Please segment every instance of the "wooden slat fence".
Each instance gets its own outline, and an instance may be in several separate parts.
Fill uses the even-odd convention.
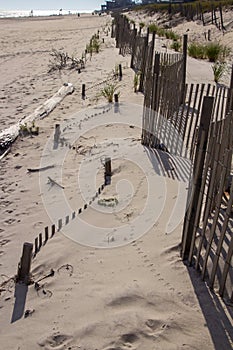
[[[224,29],[224,21],[222,11],[222,7],[221,3],[213,3],[206,7],[199,2],[191,2],[193,3],[170,4],[168,10],[170,14],[171,18],[170,22],[171,26],[176,22],[183,20],[185,18],[188,20],[200,20],[204,26],[210,24],[214,24],[220,30]],[[175,18],[171,17],[179,13],[181,16]]]
[[[233,183],[231,173],[231,169],[233,142],[232,132],[233,122],[233,114],[232,110],[227,114],[223,114],[221,120],[214,120],[215,108],[215,97],[208,97],[213,99],[210,108],[212,113],[205,113],[201,116],[206,120],[209,119],[209,125],[205,131],[201,122],[198,135],[198,147],[195,153],[193,179],[192,189],[190,192],[190,203],[184,221],[182,243],[182,258],[188,260],[189,264],[193,264],[197,270],[201,271],[202,278],[207,279],[211,288],[217,288],[220,295],[233,302],[233,291],[232,287],[233,275],[233,264],[232,260],[233,246],[233,206]]]
[[[154,147],[161,143],[166,143],[166,140],[161,140],[171,132],[167,130],[168,123],[166,122],[172,119],[176,111],[178,110],[183,98],[183,76],[184,62],[182,54],[166,54],[156,53],[154,57],[154,65],[150,64],[153,58],[149,56],[146,71],[146,75],[144,78],[145,83],[144,86],[144,96],[145,94],[142,128],[142,143],[147,146]]]
[[[196,84],[186,85],[182,103],[172,95],[172,90],[179,91],[173,82],[165,80],[164,87],[159,86],[163,83],[162,78],[156,81],[157,87],[160,91],[159,109],[160,113],[156,113],[156,105],[153,99],[153,84],[147,84],[145,94],[145,105],[143,119],[142,142],[149,147],[160,147],[162,143],[170,153],[180,155],[191,159],[193,164],[193,176],[188,197],[187,210],[184,221],[182,244],[182,258],[195,266],[197,270],[201,271],[202,277],[208,280],[210,287],[218,289],[221,296],[233,301],[232,287],[233,275],[232,267],[233,239],[233,206],[233,181],[229,184],[231,170],[233,143],[232,129],[233,125],[232,98],[232,90],[225,87],[215,86],[208,84]],[[152,90],[146,90],[152,87]]]
[[[119,53],[123,56],[130,54],[131,56],[131,68],[138,72],[138,71],[142,72],[145,64],[146,58],[146,49],[148,45],[149,37],[149,30],[146,35],[142,35],[140,30],[138,31],[134,23],[129,22],[128,18],[118,13],[114,13],[113,16],[114,18],[112,26],[112,37],[115,37],[116,41],[116,47],[119,48]]]
[[[146,54],[146,47],[148,46],[149,36],[149,31],[148,31],[146,36],[140,36],[142,35],[138,33],[135,38],[132,49],[131,66],[131,68],[138,72],[142,72],[143,68],[144,64],[145,66]]]
[[[136,26],[129,22],[128,18],[124,16],[117,13],[115,14],[114,15],[114,22],[112,31],[112,35],[115,34],[116,43],[116,47],[119,48],[119,53],[123,56],[127,55],[132,53],[133,44],[134,44],[137,33],[137,32],[135,27]]]
[[[120,49],[120,54],[131,53],[131,67],[141,71],[140,91],[144,93],[144,106],[142,122],[142,144],[151,148],[159,148],[191,160],[193,165],[193,176],[190,180],[187,207],[183,227],[181,257],[200,271],[203,279],[207,279],[210,287],[218,289],[220,296],[224,297],[233,302],[233,264],[232,260],[233,250],[233,180],[232,171],[233,137],[232,133],[233,121],[233,75],[232,73],[230,89],[223,86],[207,84],[185,84],[186,62],[186,54],[164,54],[155,52],[155,33],[153,33],[151,42],[147,32],[147,38],[144,42],[135,28],[131,29],[128,20],[118,16],[114,29],[117,45]],[[186,7],[183,16],[200,16],[204,24],[204,12],[201,7],[196,13]],[[213,8],[211,22],[216,20],[215,8]],[[143,56],[141,48],[147,41]]]

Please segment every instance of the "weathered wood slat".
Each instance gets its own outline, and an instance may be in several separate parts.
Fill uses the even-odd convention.
[[[229,153],[227,149],[225,156],[224,163],[222,171],[222,175],[221,180],[219,185],[218,194],[215,205],[215,209],[213,221],[210,231],[209,238],[206,249],[203,265],[201,274],[203,280],[205,277],[206,270],[207,268],[207,264],[214,235],[220,211],[222,197],[224,190],[225,179],[228,161]]]
[[[196,238],[196,236],[195,231],[197,234],[201,213],[201,211],[203,207],[203,202],[205,189],[206,185],[206,180],[208,174],[208,162],[211,155],[211,150],[214,144],[214,140],[212,138],[211,142],[209,142],[207,151],[206,160],[204,167],[203,175],[202,178],[205,179],[205,181],[202,181],[200,190],[200,194],[198,200],[198,202],[196,210],[196,214],[194,222],[193,230],[194,232],[192,236],[192,240],[191,244],[190,249],[188,260],[191,265],[192,262],[194,249]]]
[[[73,93],[74,89],[73,85],[69,83],[65,83],[55,94],[41,105],[35,109],[35,111],[31,114],[15,124],[15,125],[8,128],[0,132],[0,146],[5,143],[5,140],[8,139],[8,144],[13,143],[19,134],[20,129],[20,125],[26,124],[34,121],[40,119],[45,118],[49,113],[53,111],[56,106],[69,94]]]
[[[208,221],[210,210],[212,203],[212,199],[214,188],[214,184],[215,180],[214,175],[216,171],[218,163],[218,155],[220,146],[219,144],[215,144],[216,151],[214,164],[209,183],[206,198],[207,198],[204,210],[204,217],[202,225],[201,234],[198,247],[197,249],[196,258],[195,268],[198,269],[199,265],[199,262],[202,248],[205,237],[206,229]]]
[[[221,228],[219,241],[218,242],[217,247],[214,258],[213,265],[210,278],[210,283],[209,281],[210,288],[213,288],[214,283],[218,265],[220,255],[222,248],[223,243],[225,238],[226,231],[228,226],[230,216],[232,212],[233,198],[233,183],[232,181],[230,192],[230,197],[228,201],[226,210],[225,212],[223,224]]]
[[[196,213],[198,216],[201,214],[195,212],[199,201],[203,170],[205,162],[208,136],[209,127],[212,114],[213,103],[214,101],[213,97],[205,96],[202,108],[201,116],[200,131],[199,131],[197,148],[199,151],[196,155],[194,162],[194,180],[196,183],[196,188],[190,205],[191,209],[188,226],[187,224],[184,228],[184,233],[183,237],[184,237],[182,249],[182,259],[188,259],[190,249],[192,242],[192,238],[195,233],[193,230],[195,221]]]
[[[222,278],[220,282],[219,292],[220,296],[223,296],[225,287],[225,285],[227,277],[230,267],[230,265],[233,253],[233,236],[232,234],[231,239],[229,246],[228,252],[226,258],[222,275]]]

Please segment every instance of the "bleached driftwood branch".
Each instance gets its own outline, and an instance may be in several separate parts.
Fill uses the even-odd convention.
[[[56,185],[61,188],[64,189],[64,186],[61,185],[54,180],[50,177],[48,177],[48,184],[49,182],[52,186],[55,185]]]
[[[70,83],[65,83],[51,98],[46,101],[36,109],[33,113],[26,117],[21,120],[12,126],[0,132],[0,147],[4,148],[13,143],[19,134],[20,126],[29,122],[32,122],[38,119],[41,119],[47,116],[65,97],[69,94],[73,93],[74,89],[73,85]]]

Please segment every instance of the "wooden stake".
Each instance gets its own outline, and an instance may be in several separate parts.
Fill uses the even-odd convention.
[[[54,144],[53,148],[56,149],[58,148],[59,141],[61,133],[60,128],[60,124],[55,124],[55,128],[54,139]]]
[[[22,283],[29,284],[30,280],[30,274],[31,262],[32,258],[33,244],[31,243],[25,242],[23,246],[23,250],[18,269],[17,277],[17,281],[24,282]]]
[[[122,66],[123,65],[119,64],[119,81],[123,80],[122,79],[123,74],[122,73]]]
[[[86,97],[86,93],[85,90],[86,92],[85,84],[82,84],[82,98],[84,101]]]
[[[183,71],[182,88],[182,98],[183,100],[184,91],[185,93],[186,77],[187,61],[187,50],[188,36],[186,33],[183,37]]]

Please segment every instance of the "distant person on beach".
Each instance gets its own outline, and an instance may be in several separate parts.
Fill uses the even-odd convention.
[[[80,13],[78,13],[78,17],[80,17]]]

